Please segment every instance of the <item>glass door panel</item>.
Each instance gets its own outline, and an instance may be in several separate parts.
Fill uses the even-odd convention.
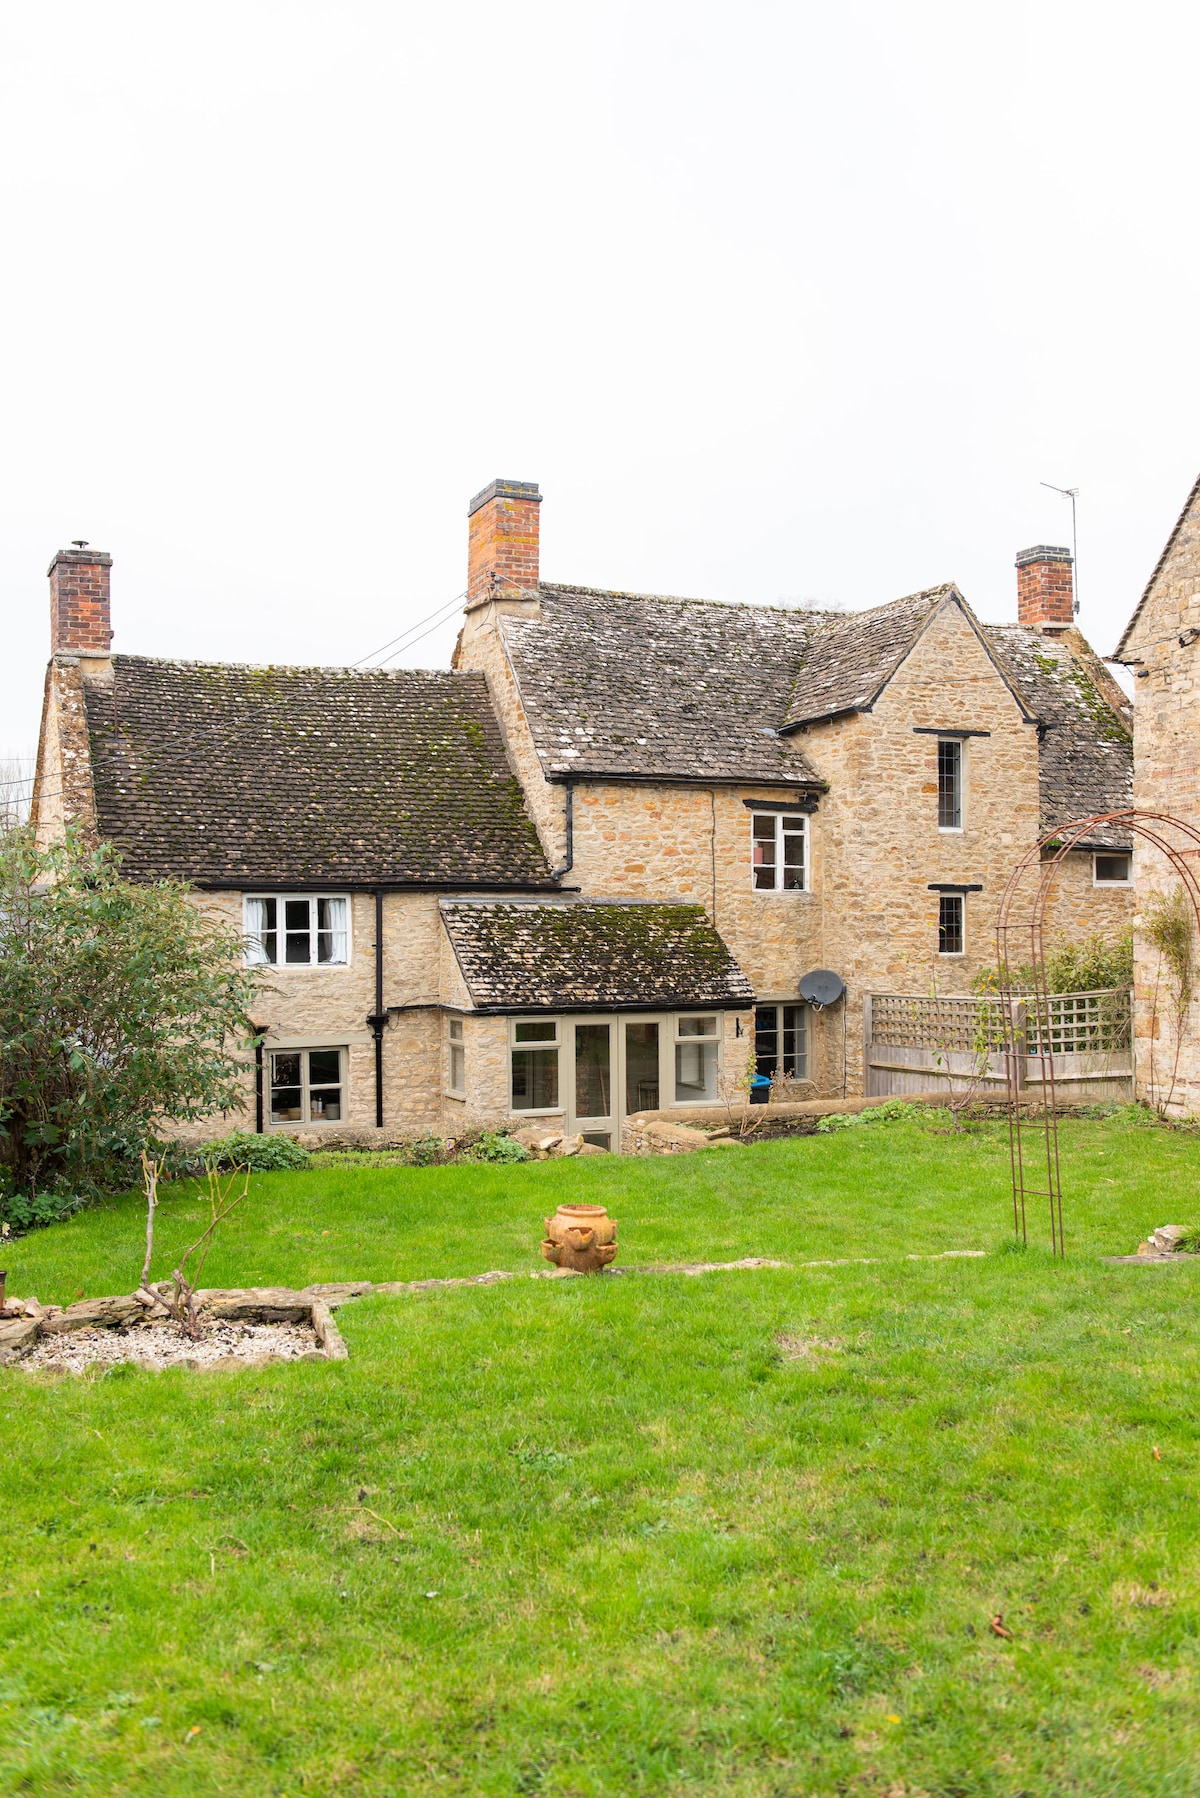
[[[575,1025],[575,1111],[578,1118],[609,1117],[612,1109],[611,1064],[611,1025],[606,1022]]]
[[[626,1112],[632,1113],[659,1108],[660,1076],[659,1025],[657,1021],[627,1020],[624,1025],[625,1035],[625,1084]]]
[[[614,1111],[612,1026],[610,1022],[587,1022],[574,1025],[575,1058],[572,1130],[583,1134],[587,1142],[607,1150],[612,1150],[615,1122]]]

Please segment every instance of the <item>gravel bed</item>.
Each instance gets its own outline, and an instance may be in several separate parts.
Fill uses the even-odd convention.
[[[203,1336],[194,1342],[173,1327],[159,1323],[142,1323],[128,1329],[91,1328],[59,1333],[42,1339],[20,1363],[26,1369],[81,1373],[94,1366],[130,1362],[155,1370],[178,1365],[200,1368],[233,1359],[252,1363],[263,1358],[298,1359],[313,1355],[324,1357],[309,1324],[275,1324],[211,1321],[202,1323]]]

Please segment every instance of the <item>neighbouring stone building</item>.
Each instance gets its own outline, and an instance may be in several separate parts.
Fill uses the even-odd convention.
[[[256,1025],[263,1035],[240,1123],[270,1129],[404,1133],[553,1117],[601,1147],[617,1147],[627,1115],[650,1109],[714,1103],[754,1065],[816,1098],[863,1090],[862,999],[872,991],[962,991],[994,957],[994,910],[1016,857],[1058,825],[1130,804],[1130,743],[1124,697],[1074,625],[1069,554],[1043,545],[1018,556],[1018,624],[983,626],[952,583],[852,615],[604,592],[540,580],[537,487],[496,480],[470,504],[467,607],[452,669],[426,672],[201,664],[110,654],[109,557],[76,545],[50,567],[52,636],[34,808],[43,838],[70,824],[117,844],[134,878],[178,878],[240,931],[264,976]],[[1050,929],[1073,937],[1123,928],[1133,909],[1128,837],[1106,827],[1078,847],[1060,880]],[[800,977],[822,967],[841,976],[845,998],[821,1011],[803,1002]]]
[[[1135,804],[1139,809],[1168,815],[1200,829],[1200,478],[1193,487],[1113,657],[1134,671]],[[1200,997],[1193,998],[1181,1018],[1176,1013],[1158,954],[1141,930],[1135,930],[1134,1044],[1138,1095],[1179,1115],[1200,1111]],[[1157,900],[1180,887],[1179,877],[1155,843],[1142,839],[1135,859],[1138,923]],[[1189,839],[1168,830],[1162,834],[1196,866],[1200,851]]]

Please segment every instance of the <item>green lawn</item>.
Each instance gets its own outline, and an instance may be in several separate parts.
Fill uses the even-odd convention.
[[[1006,1249],[1007,1145],[996,1129],[958,1139],[907,1123],[677,1159],[262,1176],[204,1276],[219,1285],[535,1269],[542,1216],[566,1196],[602,1200],[621,1221],[621,1260],[878,1257],[877,1264],[618,1280],[535,1281],[363,1300],[339,1313],[349,1362],[51,1382],[0,1369],[3,1667],[0,1673],[0,1792],[46,1794],[630,1794],[866,1794],[967,1798],[1070,1793],[1191,1797],[1200,1787],[1200,1407],[1196,1393],[1200,1259],[1157,1270],[1104,1265],[1156,1224],[1199,1220],[1200,1139],[1116,1120],[1063,1127],[1069,1262]],[[6,1246],[11,1290],[53,1300],[130,1289],[140,1265],[141,1211],[132,1199]],[[159,1220],[164,1254],[196,1227],[195,1189],[168,1188]],[[905,1260],[951,1248],[988,1248],[985,1260]],[[988,1629],[1002,1611],[1012,1641]]]

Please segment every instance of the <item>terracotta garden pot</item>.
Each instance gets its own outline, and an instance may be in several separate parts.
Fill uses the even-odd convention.
[[[576,1204],[560,1206],[554,1216],[545,1220],[547,1235],[541,1246],[542,1255],[553,1264],[585,1273],[598,1273],[615,1259],[617,1222],[609,1218],[604,1206]]]

